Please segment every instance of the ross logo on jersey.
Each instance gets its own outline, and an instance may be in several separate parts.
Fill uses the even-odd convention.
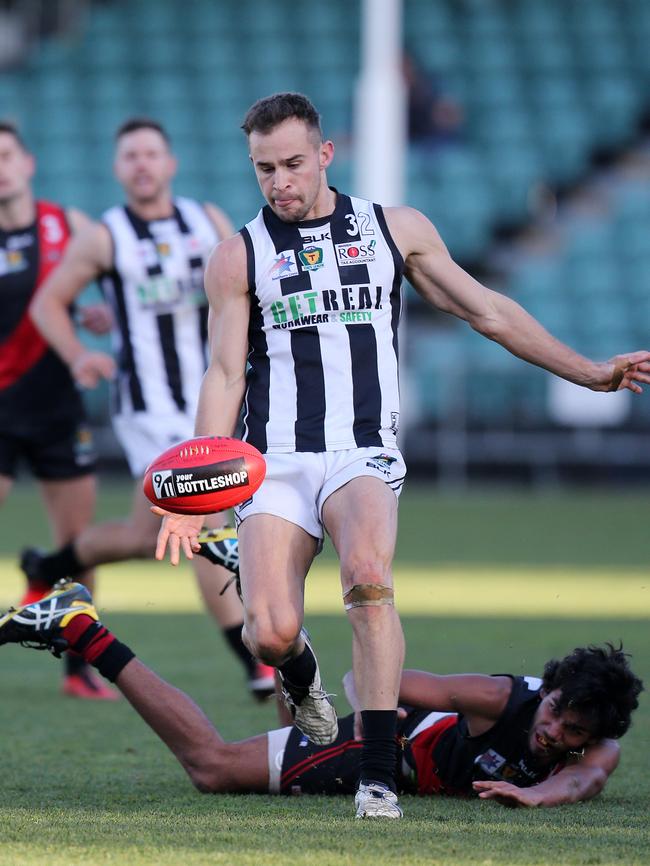
[[[171,256],[171,245],[167,242],[156,242],[156,249],[159,256],[164,258]]]
[[[375,261],[375,252],[376,241],[373,240],[367,243],[349,242],[335,245],[338,266],[343,267],[370,263]]]
[[[321,247],[309,246],[298,252],[298,257],[304,269],[308,271],[315,271],[324,266],[323,257],[323,251]]]
[[[276,257],[274,263],[270,271],[271,278],[274,280],[296,276],[298,275],[298,268],[294,256],[294,250],[280,252]]]

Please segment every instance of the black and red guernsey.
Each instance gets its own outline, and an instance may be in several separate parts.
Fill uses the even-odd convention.
[[[0,317],[0,428],[15,433],[28,432],[43,425],[79,415],[81,399],[67,367],[41,337],[29,315],[29,306],[36,292],[60,261],[70,236],[70,230],[64,210],[57,205],[40,201],[36,205],[36,218],[32,224],[15,230],[0,232],[0,297],[2,313]]]
[[[409,709],[407,716],[400,722],[398,733],[401,747],[396,772],[397,790],[424,795],[443,794],[454,796],[473,796],[472,782],[478,780],[505,780],[523,788],[534,785],[561,769],[564,762],[551,764],[538,762],[529,750],[529,736],[534,717],[540,703],[540,679],[531,677],[513,676],[511,694],[502,715],[489,730],[480,736],[470,737],[465,718],[458,714]],[[295,726],[291,731],[284,752],[279,792],[288,794],[307,793],[321,794],[354,793],[358,784],[361,742],[354,739],[354,719],[352,715],[339,720],[339,737],[328,746],[315,746]]]

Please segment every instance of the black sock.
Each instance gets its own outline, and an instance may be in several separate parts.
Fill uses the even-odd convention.
[[[278,668],[283,678],[283,684],[296,705],[300,705],[301,701],[308,695],[309,688],[315,677],[317,666],[315,657],[309,645],[305,643],[304,650],[297,656],[289,660]]]
[[[40,561],[39,568],[39,575],[43,581],[50,585],[52,585],[62,578],[75,577],[82,573],[86,567],[80,563],[74,548],[74,544],[71,542],[53,553],[43,556]]]
[[[397,710],[364,710],[361,712],[363,727],[363,745],[360,762],[360,780],[365,783],[372,781],[380,782],[388,786],[394,792],[396,791],[395,778],[395,773],[397,758],[397,744],[396,740],[397,720]]]
[[[66,652],[64,656],[64,667],[65,673],[67,676],[80,674],[87,666],[87,664],[81,656],[72,652]]]
[[[222,629],[224,636],[235,655],[239,658],[246,670],[250,677],[254,672],[256,660],[242,641],[242,624]]]

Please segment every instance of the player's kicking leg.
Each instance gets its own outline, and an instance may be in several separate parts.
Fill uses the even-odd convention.
[[[58,656],[66,650],[74,651],[117,686],[144,720],[167,745],[187,772],[196,788],[206,793],[233,792],[269,792],[269,778],[267,736],[263,735],[238,743],[226,743],[195,703],[184,693],[165,682],[138,660],[130,649],[115,638],[99,621],[88,590],[80,584],[63,582],[41,601],[9,611],[0,618],[0,644],[18,643],[40,649],[48,649]]]
[[[359,786],[355,800],[358,818],[401,818],[402,812],[397,801],[394,779],[397,751],[396,747],[397,699],[404,652],[404,642],[400,622],[393,601],[391,565],[397,529],[397,501],[393,492],[383,481],[369,477],[357,477],[333,493],[326,501],[323,510],[324,522],[339,555],[344,602],[353,630],[353,666],[361,706],[364,736]]]

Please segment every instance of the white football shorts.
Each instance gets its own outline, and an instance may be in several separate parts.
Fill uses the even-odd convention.
[[[325,502],[329,496],[354,478],[365,476],[375,477],[387,484],[399,498],[406,473],[406,465],[399,450],[379,447],[366,447],[355,449],[326,452],[273,453],[264,455],[267,468],[265,478],[260,488],[252,497],[234,508],[237,526],[250,515],[264,513],[274,515],[296,524],[317,539],[323,539],[322,510]]]
[[[112,420],[114,432],[125,454],[133,478],[141,478],[147,466],[163,452],[175,444],[194,436],[194,417],[181,412],[171,415],[161,415],[145,412],[115,415]]]
[[[282,768],[286,746],[289,736],[293,729],[291,726],[267,732],[267,747],[269,774],[269,793],[276,794],[280,793],[281,778]]]

